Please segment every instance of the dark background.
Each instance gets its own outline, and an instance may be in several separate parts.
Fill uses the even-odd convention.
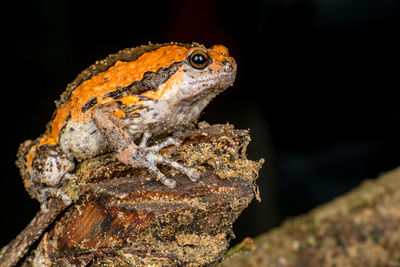
[[[235,224],[236,243],[247,236],[254,236],[280,224],[284,220],[303,213],[348,191],[367,178],[371,178],[400,165],[400,150],[399,67],[399,0],[278,0],[250,1],[111,1],[43,1],[15,1],[2,6],[2,102],[1,106],[3,139],[1,169],[1,246],[17,235],[31,219],[39,208],[38,202],[30,199],[24,188],[14,161],[19,144],[27,139],[34,139],[42,133],[54,110],[54,101],[77,74],[95,61],[124,48],[145,44],[174,41],[185,42],[196,41],[205,45],[223,44],[229,47],[238,64],[237,80],[233,86],[213,101],[206,109],[202,119],[215,123],[231,122],[238,128],[251,128],[252,140],[247,153],[250,159],[267,158],[259,179],[263,202],[253,202]]]

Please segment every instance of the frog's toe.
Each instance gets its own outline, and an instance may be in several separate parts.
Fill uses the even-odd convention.
[[[41,203],[40,205],[40,209],[44,212],[46,213],[49,212],[49,208],[47,207],[47,203]]]
[[[48,198],[53,197],[55,197],[61,199],[66,206],[67,206],[71,205],[72,201],[70,197],[64,192],[59,189],[51,187],[47,187],[40,190],[40,195],[41,209],[42,207],[43,211],[47,211],[47,205],[46,205]]]
[[[139,147],[144,148],[149,148],[154,151],[158,151],[165,147],[169,146],[170,145],[179,146],[182,142],[179,140],[175,139],[171,137],[168,138],[159,144],[155,145],[151,147],[147,147],[147,142],[151,135],[149,132],[144,132],[143,135],[142,139],[139,145]]]
[[[71,173],[66,173],[63,178],[68,181],[73,181],[77,179],[77,176]]]
[[[191,181],[195,182],[199,179],[199,175],[193,170],[183,166],[175,161],[162,157],[158,160],[159,163],[168,165],[176,169],[177,169],[188,176],[188,177]]]
[[[152,147],[153,150],[158,151],[165,147],[169,146],[170,145],[178,146],[181,145],[182,142],[181,141],[170,137],[171,138],[169,138],[157,145],[153,146]]]
[[[159,181],[167,187],[172,189],[176,187],[176,182],[175,180],[166,178],[166,177],[158,168],[154,166],[155,167],[150,168],[151,171],[156,174],[157,178],[158,182]]]
[[[70,197],[66,194],[63,192],[59,190],[57,190],[57,197],[59,197],[63,202],[66,206],[67,206],[71,205],[72,201]]]

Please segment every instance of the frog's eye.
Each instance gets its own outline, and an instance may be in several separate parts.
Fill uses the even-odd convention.
[[[207,67],[210,62],[210,58],[209,56],[205,51],[201,50],[195,50],[197,51],[193,51],[189,56],[188,61],[190,65],[194,68],[199,69],[203,69],[203,68]]]

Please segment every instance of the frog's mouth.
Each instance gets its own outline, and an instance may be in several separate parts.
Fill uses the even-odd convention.
[[[197,102],[202,99],[208,99],[210,100],[231,86],[232,86],[235,79],[235,72],[231,73],[220,75],[216,78],[212,79],[206,79],[197,81],[189,86],[200,87],[202,88],[199,91],[198,89],[196,94],[189,96],[184,99],[188,104],[193,104]]]

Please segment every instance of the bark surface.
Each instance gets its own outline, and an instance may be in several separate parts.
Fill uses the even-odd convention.
[[[24,266],[110,266],[167,266],[176,265],[197,266],[214,264],[221,261],[232,237],[232,224],[258,193],[255,181],[263,161],[251,161],[246,158],[245,151],[250,138],[247,130],[235,130],[231,125],[210,125],[200,122],[198,126],[186,129],[173,137],[183,142],[178,146],[170,146],[161,150],[162,155],[198,172],[201,176],[198,182],[193,182],[177,170],[166,166],[160,166],[161,170],[168,178],[176,180],[177,188],[171,189],[154,180],[153,174],[145,169],[135,169],[122,164],[109,154],[84,161],[76,169],[77,181],[65,181],[62,190],[73,199],[73,204],[64,208],[56,199],[54,205],[49,203],[50,212],[45,213],[40,211],[23,232],[0,252],[0,266],[12,266],[16,264]]]
[[[359,187],[327,204],[320,206],[306,214],[286,222],[281,226],[255,238],[254,243],[246,240],[228,253],[232,256],[221,264],[221,266],[326,266],[400,266],[400,167],[372,180],[368,180],[362,183]]]

